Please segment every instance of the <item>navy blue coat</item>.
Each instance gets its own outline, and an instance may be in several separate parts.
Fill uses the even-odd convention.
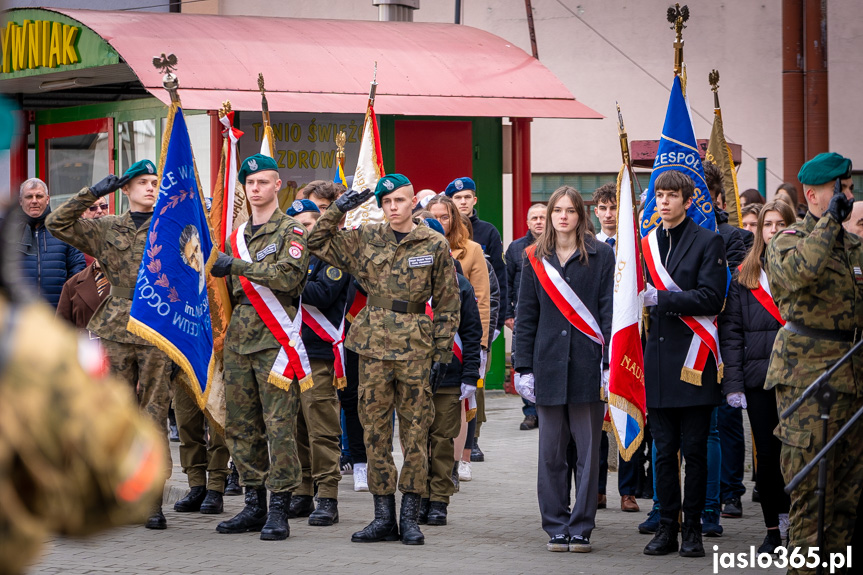
[[[85,256],[77,249],[54,237],[44,225],[40,225],[34,230],[29,223],[24,222],[21,229],[19,245],[21,270],[25,281],[38,289],[38,294],[56,309],[61,295],[63,286],[68,279],[85,268]]]
[[[699,226],[688,216],[680,226],[686,226],[668,258],[667,270],[682,292],[658,291],[658,305],[651,306],[647,341],[644,355],[647,408],[664,408],[719,404],[722,398],[720,386],[717,382],[717,367],[712,354],[708,359],[702,377],[702,386],[697,386],[679,379],[693,335],[692,330],[680,319],[681,315],[718,315],[722,310],[728,274],[723,240],[719,235]]]
[[[720,318],[720,345],[725,367],[725,373],[722,383],[723,394],[764,388],[769,362],[777,332],[782,326],[758,301],[749,289],[741,286],[736,279],[731,284],[726,301],[725,308]]]
[[[607,363],[603,348],[573,327],[559,310],[541,285],[531,265],[526,261],[522,271],[515,325],[515,346],[518,350],[515,361],[515,369],[520,373],[534,373],[536,405],[549,406],[600,401],[601,370]],[[577,251],[562,268],[555,255],[547,259],[575,292],[597,321],[605,341],[610,342],[612,317],[613,279],[615,256],[611,247],[588,234],[584,241],[588,259],[587,263],[582,263]]]
[[[524,261],[524,250],[535,242],[535,238],[529,230],[526,235],[513,241],[508,247],[505,253],[507,284],[506,290],[507,298],[505,306],[505,319],[510,319],[515,317],[515,312],[518,300],[518,291],[520,284],[522,269]]]
[[[476,386],[479,380],[480,356],[482,333],[482,324],[474,291],[472,286],[465,276],[457,274],[460,296],[460,320],[457,332],[462,344],[462,362],[454,355],[448,366],[441,387],[458,387],[463,383]]]
[[[491,224],[479,219],[475,209],[470,217],[473,230],[473,240],[481,245],[486,258],[490,261],[498,281],[500,292],[500,302],[508,302],[507,290],[506,265],[503,254],[502,240],[499,231]],[[505,314],[499,314],[497,324],[489,327],[500,329],[504,326]]]
[[[302,304],[316,306],[334,326],[338,327],[344,316],[349,287],[351,283],[351,276],[332,266],[321,261],[315,256],[310,256],[308,278],[302,294]],[[334,361],[332,344],[324,341],[309,327],[304,323],[302,327],[302,338],[309,358]]]

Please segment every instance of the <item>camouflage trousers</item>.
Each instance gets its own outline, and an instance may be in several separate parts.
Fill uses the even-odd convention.
[[[204,414],[185,388],[184,383],[180,381],[180,377],[174,379],[174,408],[180,439],[179,451],[180,461],[183,471],[187,476],[189,487],[205,486],[209,490],[224,492],[230,456],[224,437],[211,428]]]
[[[863,475],[863,460],[858,452],[863,441],[863,425],[859,421],[826,456],[828,462],[825,522],[824,552],[845,552],[854,531]],[[780,464],[786,485],[822,448],[822,424],[817,403],[813,399],[806,402],[786,420],[780,419],[775,434],[783,443],[780,458]],[[816,467],[791,494],[789,538],[791,548],[800,547],[803,555],[808,557],[808,548],[817,546],[818,497],[815,493],[818,472]],[[836,402],[831,409],[828,430],[828,441],[863,405],[863,399],[850,394],[838,393]],[[780,413],[793,403],[804,389],[783,385],[776,385],[777,408]],[[814,569],[789,569],[788,573],[815,573]]]
[[[455,486],[452,480],[453,467],[455,462],[454,451],[454,438],[458,436],[461,424],[461,414],[460,387],[442,387],[433,395],[434,413],[434,419],[428,433],[429,437],[429,455],[428,494],[431,501],[449,503],[450,496],[455,492]]]
[[[381,360],[360,356],[358,413],[363,429],[368,461],[367,467],[369,490],[373,495],[384,495],[395,494],[396,488],[403,493],[425,494],[428,469],[428,430],[434,418],[434,408],[429,380],[432,359],[401,361]],[[393,435],[392,414],[394,408],[399,420],[399,436],[404,455],[404,461],[401,474],[397,473],[391,452]]]
[[[170,377],[173,362],[167,355],[156,347],[116,342],[111,340],[101,339],[101,343],[109,361],[111,373],[129,385],[131,390],[136,394],[139,407],[153,419],[164,440],[163,444],[167,453],[166,470],[166,478],[170,477],[172,470],[171,453],[168,441],[167,421],[171,400]]]
[[[300,409],[296,419],[297,433],[297,448],[302,474],[302,482],[295,495],[314,496],[314,484],[318,484],[318,497],[338,499],[338,484],[341,478],[340,465],[341,448],[340,443],[341,432],[340,409],[338,396],[334,383],[334,362],[311,358],[313,387],[300,394]]]
[[[224,351],[226,402],[226,440],[243,485],[253,488],[265,487],[272,492],[292,492],[300,485],[301,475],[294,430],[298,409],[299,383],[295,380],[286,391],[267,381],[270,370],[277,356],[278,350],[272,349],[240,355],[226,347]]]

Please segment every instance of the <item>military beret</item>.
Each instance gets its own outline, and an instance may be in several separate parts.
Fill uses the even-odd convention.
[[[308,212],[320,213],[318,206],[310,200],[306,199],[301,199],[294,201],[286,212],[287,215],[293,217],[299,214],[299,213]]]
[[[256,154],[244,160],[238,173],[238,179],[240,183],[245,184],[246,178],[250,175],[262,171],[266,171],[270,170],[278,172],[278,166],[274,159],[262,154]]]
[[[382,197],[400,188],[412,185],[408,178],[401,174],[387,174],[378,180],[374,193],[378,207],[382,207]]]
[[[123,176],[125,178],[130,180],[140,175],[155,175],[157,170],[153,162],[147,159],[143,159],[131,165],[126,171]]]
[[[446,196],[451,197],[457,193],[466,190],[476,192],[476,183],[469,177],[460,177],[462,178],[457,178],[448,184],[444,192]]]
[[[851,177],[852,165],[851,160],[836,153],[831,152],[819,154],[804,164],[801,168],[798,174],[798,179],[802,184],[819,185],[829,183],[838,178],[846,179]]]
[[[432,218],[426,218],[425,221],[429,228],[443,235],[445,235],[444,229],[440,222],[436,219]]]

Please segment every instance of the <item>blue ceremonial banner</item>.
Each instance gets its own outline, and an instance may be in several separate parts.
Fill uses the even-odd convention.
[[[644,203],[644,211],[640,227],[642,238],[660,223],[660,218],[656,208],[654,185],[656,178],[663,172],[669,170],[677,170],[690,176],[694,180],[695,188],[692,204],[687,213],[699,225],[716,232],[717,230],[713,205],[706,183],[702,164],[687,103],[683,94],[680,78],[675,75],[668,106],[665,121]]]
[[[198,181],[189,135],[182,111],[177,104],[172,104],[163,141],[159,173],[160,187],[136,284],[128,329],[154,344],[168,355],[187,375],[199,406],[206,404],[213,367],[213,337],[206,281],[209,268],[216,255]]]

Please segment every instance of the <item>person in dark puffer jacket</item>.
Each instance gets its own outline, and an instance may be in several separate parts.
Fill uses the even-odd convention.
[[[722,381],[722,389],[729,406],[746,408],[751,425],[757,456],[757,470],[756,485],[760,496],[763,516],[768,531],[758,553],[772,553],[781,546],[780,523],[783,514],[786,522],[790,504],[780,467],[781,441],[772,434],[778,422],[775,389],[765,390],[764,386],[770,358],[777,332],[783,324],[777,308],[770,295],[763,260],[766,243],[780,230],[795,222],[795,215],[791,207],[781,200],[767,203],[759,214],[754,246],[740,267],[740,274],[730,285],[725,308],[720,318],[720,344],[725,365],[725,375]]]
[[[38,294],[56,308],[66,281],[85,267],[85,256],[77,249],[54,237],[43,224],[50,211],[48,189],[46,183],[37,178],[30,178],[21,185],[19,199],[24,216],[19,237],[20,262],[23,278],[38,289]]]

